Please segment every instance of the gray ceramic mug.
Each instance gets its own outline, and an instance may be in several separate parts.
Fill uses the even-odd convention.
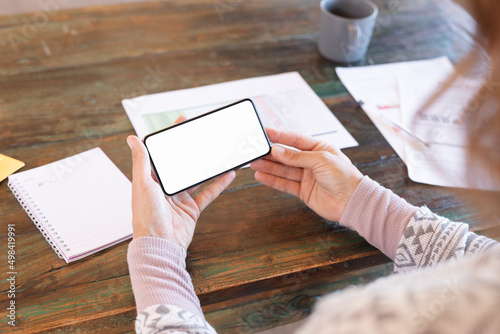
[[[378,13],[378,9],[376,5],[368,0],[322,0],[320,4],[321,12],[320,28],[318,44],[319,52],[326,58],[335,62],[350,63],[360,61],[365,55],[371,38]]]

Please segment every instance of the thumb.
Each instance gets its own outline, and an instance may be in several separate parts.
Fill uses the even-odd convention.
[[[133,172],[133,180],[142,181],[147,181],[151,176],[151,168],[149,158],[146,148],[136,135],[127,137],[127,142],[132,152]]]
[[[323,156],[323,152],[316,152],[302,151],[295,149],[286,148],[280,145],[273,145],[271,152],[272,157],[279,162],[292,167],[309,168],[313,168],[320,164]]]

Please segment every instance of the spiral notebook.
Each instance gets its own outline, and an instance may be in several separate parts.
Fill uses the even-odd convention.
[[[104,153],[100,148],[95,148],[88,151],[39,167],[9,176],[9,186],[21,205],[57,254],[68,263],[81,259],[132,237],[131,188],[131,183]]]

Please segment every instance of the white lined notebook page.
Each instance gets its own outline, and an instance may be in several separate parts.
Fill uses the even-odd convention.
[[[68,263],[94,253],[131,237],[132,233],[131,188],[131,183],[104,153],[100,148],[95,148],[65,159],[10,176],[9,180],[13,189],[24,203],[45,232]]]

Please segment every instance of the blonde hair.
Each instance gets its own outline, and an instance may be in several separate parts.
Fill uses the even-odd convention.
[[[497,16],[500,11],[500,2],[496,0],[472,0],[472,13],[478,24],[477,40],[481,41],[491,58],[491,74],[481,91],[476,96],[478,116],[467,124],[467,133],[469,144],[468,156],[470,173],[477,173],[484,172],[497,182],[500,178],[500,21]],[[491,192],[486,196],[481,196],[475,200],[479,202],[486,218],[500,223],[500,192]]]
[[[500,0],[471,0],[471,14],[477,20],[476,48],[456,66],[456,71],[422,108],[424,110],[432,105],[436,99],[448,89],[459,76],[467,76],[480,62],[484,62],[484,49],[488,53],[491,59],[491,70],[486,82],[468,106],[469,112],[473,115],[467,119],[466,129],[468,142],[467,161],[468,175],[475,176],[479,173],[488,177],[493,182],[500,184],[500,21],[497,17],[500,12]],[[486,219],[493,219],[500,224],[500,192],[489,192],[485,195],[480,195],[475,191],[463,191],[467,198],[480,206]]]
[[[475,98],[476,104],[477,116],[467,123],[467,134],[470,148],[468,154],[470,166],[472,172],[479,172],[480,168],[496,179],[500,179],[500,21],[497,16],[500,11],[500,2],[497,0],[474,0],[472,4],[473,15],[476,19],[478,24],[477,41],[480,41],[491,56],[491,74],[484,86]]]

